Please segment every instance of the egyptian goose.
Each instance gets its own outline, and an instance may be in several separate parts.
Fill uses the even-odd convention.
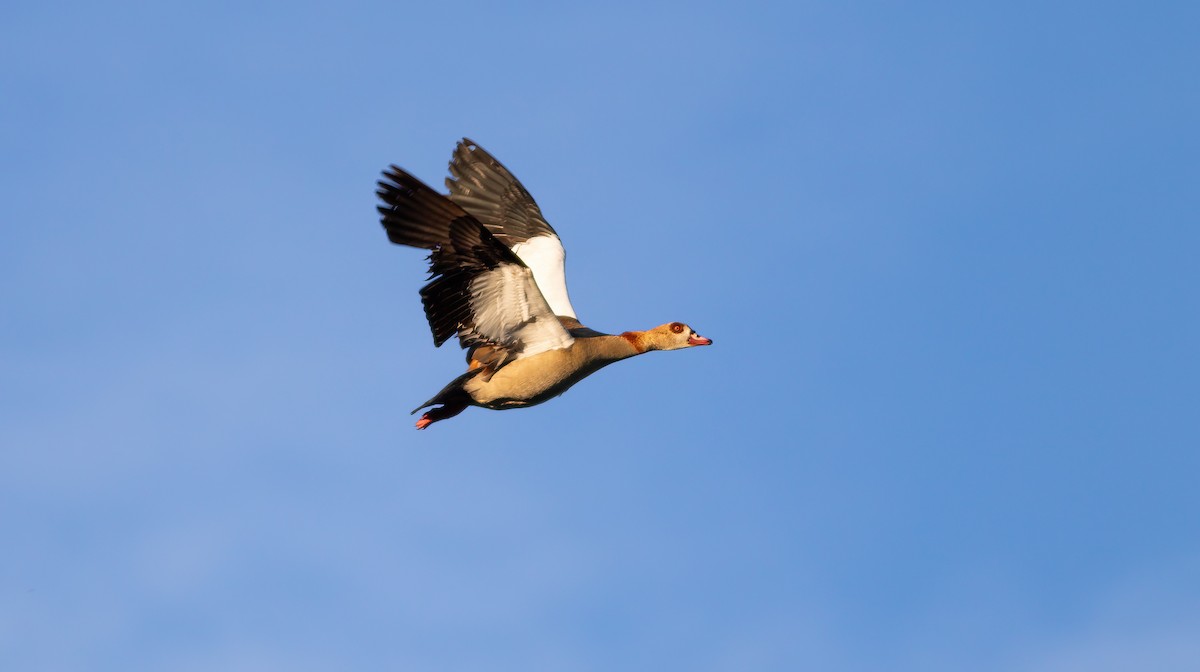
[[[684,323],[672,322],[649,330],[607,335],[581,325],[568,297],[564,273],[565,252],[560,240],[526,189],[502,164],[471,140],[464,138],[457,146],[449,166],[448,197],[438,193],[407,172],[392,164],[378,183],[381,221],[391,242],[430,250],[430,281],[420,292],[436,347],[457,333],[461,346],[468,350],[468,370],[412,413],[435,405],[418,419],[417,430],[456,415],[471,405],[496,410],[529,407],[556,397],[588,375],[613,362],[654,350],[672,350],[712,344]]]

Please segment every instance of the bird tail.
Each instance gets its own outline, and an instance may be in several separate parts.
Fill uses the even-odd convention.
[[[439,404],[446,406],[466,406],[474,403],[464,388],[465,383],[472,378],[481,373],[483,369],[478,368],[469,371],[454,379],[432,398],[413,410],[410,414],[414,414],[422,409]]]

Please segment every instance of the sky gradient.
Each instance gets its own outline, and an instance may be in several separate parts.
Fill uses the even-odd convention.
[[[491,4],[484,3],[10,3],[0,10],[0,312],[0,662],[15,670],[473,670],[1184,671],[1200,662],[1200,303],[1200,41],[1200,10],[1181,3],[866,3]],[[684,320],[716,345],[613,365],[546,405],[507,413],[475,409],[418,433],[408,412],[463,370],[459,349],[433,347],[417,293],[426,276],[422,252],[389,245],[375,215],[374,180],[392,162],[439,187],[455,141],[468,135],[524,182],[564,241],[571,298],[585,324],[610,333]]]

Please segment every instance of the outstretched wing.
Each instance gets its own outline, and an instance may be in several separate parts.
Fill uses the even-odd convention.
[[[514,252],[532,271],[542,293],[555,315],[577,317],[567,294],[565,275],[565,251],[559,237],[544,217],[531,195],[502,164],[471,140],[464,138],[457,146],[449,167],[451,176],[445,180],[451,200],[475,217],[501,242]]]
[[[540,292],[529,267],[473,216],[399,167],[391,166],[379,183],[377,193],[383,204],[378,207],[383,225],[391,242],[430,250],[430,281],[420,292],[436,346],[457,334],[463,348],[484,349],[488,354],[487,364],[497,368],[513,360],[546,351],[567,347],[575,340],[563,327]]]

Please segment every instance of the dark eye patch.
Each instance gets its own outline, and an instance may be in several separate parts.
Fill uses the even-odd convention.
[[[684,326],[682,323],[674,322],[670,324],[671,331],[675,333],[680,333],[684,330]]]

